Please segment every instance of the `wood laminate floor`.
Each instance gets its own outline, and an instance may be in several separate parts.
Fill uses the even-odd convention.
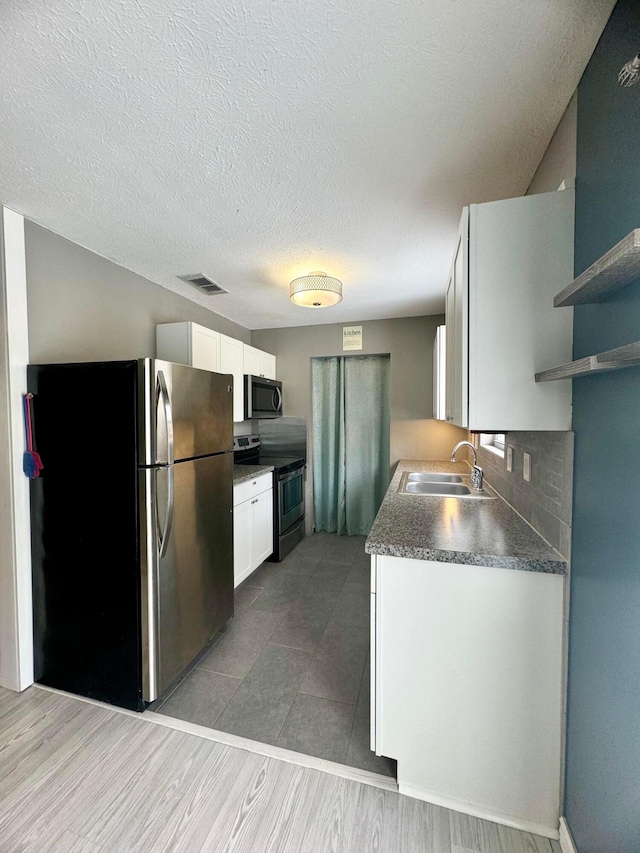
[[[0,688],[0,853],[163,853],[168,850],[177,853],[326,853],[559,853],[559,846],[554,842],[454,812],[330,774],[267,757],[161,726],[141,716],[130,715],[34,687],[19,695]]]

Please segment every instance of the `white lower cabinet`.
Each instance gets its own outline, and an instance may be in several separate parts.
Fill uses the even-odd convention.
[[[234,487],[234,508],[233,512],[234,536],[234,583],[236,587],[268,557],[273,553],[273,502],[272,475],[268,473]]]
[[[550,837],[558,837],[561,773],[563,677],[562,673],[563,579],[561,575],[374,555],[372,559],[372,747],[377,754],[397,759],[400,793]]]

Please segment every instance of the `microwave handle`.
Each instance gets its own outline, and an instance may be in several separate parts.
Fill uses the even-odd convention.
[[[278,412],[279,410],[281,413],[282,405],[282,394],[280,388],[276,387],[274,390],[274,411]]]
[[[245,420],[253,418],[252,405],[252,375],[245,374],[244,380],[245,384],[244,394],[245,398],[244,405],[244,416]]]

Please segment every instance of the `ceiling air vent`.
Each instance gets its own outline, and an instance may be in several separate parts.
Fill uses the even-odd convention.
[[[198,289],[201,292],[207,295],[213,295],[227,293],[229,292],[202,274],[198,273],[199,274],[183,275],[177,277]]]

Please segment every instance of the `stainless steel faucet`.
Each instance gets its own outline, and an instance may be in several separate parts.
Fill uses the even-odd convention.
[[[483,470],[477,464],[477,454],[476,449],[471,442],[464,440],[457,443],[453,449],[451,454],[450,461],[455,462],[455,456],[458,449],[463,446],[469,447],[473,453],[473,464],[470,478],[475,491],[483,491]]]

